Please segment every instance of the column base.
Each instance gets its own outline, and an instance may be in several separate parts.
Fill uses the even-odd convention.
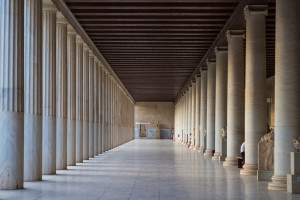
[[[240,175],[244,175],[249,176],[255,175],[255,176],[257,175],[258,165],[256,164],[246,164],[248,163],[244,164],[243,168],[240,172]]]
[[[204,147],[200,147],[198,151],[199,152],[204,153]]]
[[[236,157],[231,156],[227,156],[224,163],[223,162],[223,166],[237,166],[237,161]]]
[[[272,183],[271,181],[268,185],[268,189],[271,190],[282,191],[286,191],[287,189],[287,177],[283,175],[274,175],[272,178]]]
[[[219,152],[215,152],[212,158],[212,160],[214,160],[219,161],[220,159],[221,153]]]
[[[193,151],[198,151],[199,150],[199,146],[195,146],[193,149]]]
[[[205,153],[203,154],[206,156],[213,156],[213,151],[210,149],[206,149]]]

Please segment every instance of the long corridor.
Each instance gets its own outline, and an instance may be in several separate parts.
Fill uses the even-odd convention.
[[[205,200],[212,199],[227,199],[231,200],[238,199],[276,199],[280,200],[287,199],[300,199],[300,195],[292,195],[285,192],[267,191],[267,182],[257,182],[255,176],[239,176],[239,170],[235,167],[224,167],[216,161],[206,158],[202,154],[188,150],[185,146],[174,142],[170,140],[148,140],[136,139],[101,155],[68,168],[68,170],[58,170],[56,175],[49,175],[43,176],[43,181],[39,182],[25,182],[24,186],[24,190],[0,191],[0,199],[27,200],[34,200],[38,199],[49,200],[59,199],[82,200],[113,200],[138,199],[145,200],[149,199],[154,200],[159,199],[168,200],[183,199],[181,200],[196,199],[201,199]]]

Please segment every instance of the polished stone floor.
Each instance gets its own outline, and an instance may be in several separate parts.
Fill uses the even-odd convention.
[[[170,200],[183,199],[181,200],[198,199],[208,200],[219,199],[226,199],[230,200],[241,199],[259,200],[276,199],[280,200],[287,199],[300,199],[300,195],[292,195],[285,192],[276,192],[267,190],[267,182],[257,182],[255,177],[240,177],[238,168],[232,167],[223,167],[219,162],[210,160],[199,153],[191,151],[181,144],[175,143],[170,140],[146,140],[138,139],[116,148],[104,154],[73,167],[68,167],[68,170],[61,170],[57,171],[57,175],[43,176],[43,181],[39,182],[25,182],[25,190],[9,191],[0,191],[0,199],[25,200],[41,199],[46,200],[64,199],[77,200],[115,200],[138,199],[145,200],[149,199],[154,200],[159,199]]]

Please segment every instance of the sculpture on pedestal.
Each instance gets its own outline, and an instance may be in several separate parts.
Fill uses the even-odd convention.
[[[294,147],[296,148],[297,152],[299,152],[300,150],[300,137],[296,138],[293,138]]]

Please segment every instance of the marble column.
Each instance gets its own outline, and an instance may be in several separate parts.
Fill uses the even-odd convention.
[[[56,174],[56,16],[57,8],[52,4],[44,4],[43,7],[43,43],[42,47],[43,59],[43,67],[42,71],[43,75],[42,82],[43,89],[42,90],[43,94],[42,98],[43,103],[42,107],[43,117],[42,156],[42,174],[47,175]]]
[[[258,6],[254,5],[245,6],[246,30],[246,63],[245,94],[245,163],[241,171],[241,175],[256,175],[258,167],[258,143],[263,135],[266,133],[267,120],[266,87],[266,41],[265,18],[267,14],[267,6],[261,5]]]
[[[186,122],[185,120],[186,126],[186,130],[184,138],[184,144],[188,142],[187,138],[188,140],[189,130],[190,125],[189,122],[190,119],[189,114],[189,92],[190,92],[187,88],[185,96],[186,100],[186,109],[185,107],[186,111],[186,117],[185,115],[186,119]]]
[[[42,0],[25,0],[24,21],[24,87],[24,181],[38,181],[42,180]]]
[[[99,69],[98,62],[99,62],[97,57],[95,55],[94,62],[94,98],[94,146],[94,156],[97,156],[98,154],[98,139],[99,115],[99,103],[98,99],[99,95],[99,87],[98,83]]]
[[[98,139],[98,154],[102,154],[102,143],[103,125],[103,115],[102,110],[103,112],[102,103],[103,105],[102,94],[102,66],[100,61],[99,60],[98,77],[98,105],[99,119],[98,124],[99,122],[98,131],[99,132]]]
[[[89,54],[89,158],[93,158],[94,156],[94,116],[94,58],[95,58],[93,53],[90,49]]]
[[[196,88],[195,105],[195,146],[194,150],[199,150],[200,146],[200,105],[201,87],[201,79],[200,75],[197,75],[196,80]]]
[[[0,132],[1,136],[0,143],[0,190],[17,189],[23,188],[24,150],[24,59],[23,61],[24,55],[24,0],[7,0],[0,2],[0,67]]]
[[[76,35],[76,162],[78,163],[83,162],[83,111],[83,41],[79,35]]]
[[[214,155],[212,159],[215,160],[219,160],[221,156],[222,156],[227,152],[222,152],[222,128],[226,128],[227,126],[227,81],[228,59],[228,54],[227,47],[217,47],[215,48],[216,60],[216,83],[215,116],[215,151]]]
[[[200,147],[199,151],[203,153],[206,148],[206,140],[207,116],[207,71],[205,70],[201,70],[201,92],[200,101],[201,99],[200,108]]]
[[[191,135],[192,133],[191,138],[191,148],[194,148],[195,144],[195,115],[196,111],[195,107],[196,93],[196,80],[193,80],[192,83],[192,93],[191,98],[192,96],[191,103]]]
[[[108,128],[108,74],[107,70],[105,70],[104,77],[104,103],[105,101],[104,106],[104,132],[103,137],[104,135],[103,142],[104,152],[106,152],[108,150],[107,147]]]
[[[83,44],[83,160],[88,160],[89,158],[89,48],[84,42]]]
[[[105,151],[104,143],[105,139],[105,84],[105,70],[103,66],[101,69],[101,100],[101,121],[102,119],[101,124],[101,153],[104,153]]]
[[[67,102],[67,165],[71,166],[76,164],[76,59],[76,31],[69,25],[68,24],[67,35],[67,95],[68,93]]]
[[[193,120],[193,106],[192,108],[193,104],[192,105],[193,101],[193,91],[192,84],[191,82],[189,89],[190,90],[189,95],[189,129],[188,138],[188,142],[191,141],[193,134],[193,122],[192,124]]]
[[[211,59],[210,61],[208,58],[207,63],[208,68],[207,87],[207,139],[207,147],[204,155],[209,156],[213,156],[212,152],[215,148],[215,96],[216,76],[216,64],[215,60]]]
[[[274,154],[275,158],[274,169],[274,175],[272,179],[273,182],[269,183],[268,189],[273,190],[285,190],[286,192],[287,186],[286,175],[290,173],[291,166],[290,152],[295,152],[296,150],[293,145],[293,138],[298,138],[300,135],[299,129],[300,123],[300,73],[299,62],[300,64],[300,58],[299,54],[300,50],[300,26],[299,22],[300,16],[299,7],[300,9],[300,1],[294,0],[287,1],[281,0],[276,0],[276,36],[275,67],[275,145]]]
[[[56,44],[56,80],[57,86],[56,84],[57,92],[56,100],[57,110],[57,116],[56,114],[57,119],[56,146],[56,169],[61,170],[67,169],[67,26],[68,22],[60,12],[57,13]]]
[[[227,30],[228,52],[228,82],[227,105],[227,156],[223,166],[237,166],[236,156],[240,156],[240,148],[244,140],[245,108],[245,103],[244,74],[244,46],[245,30]]]

